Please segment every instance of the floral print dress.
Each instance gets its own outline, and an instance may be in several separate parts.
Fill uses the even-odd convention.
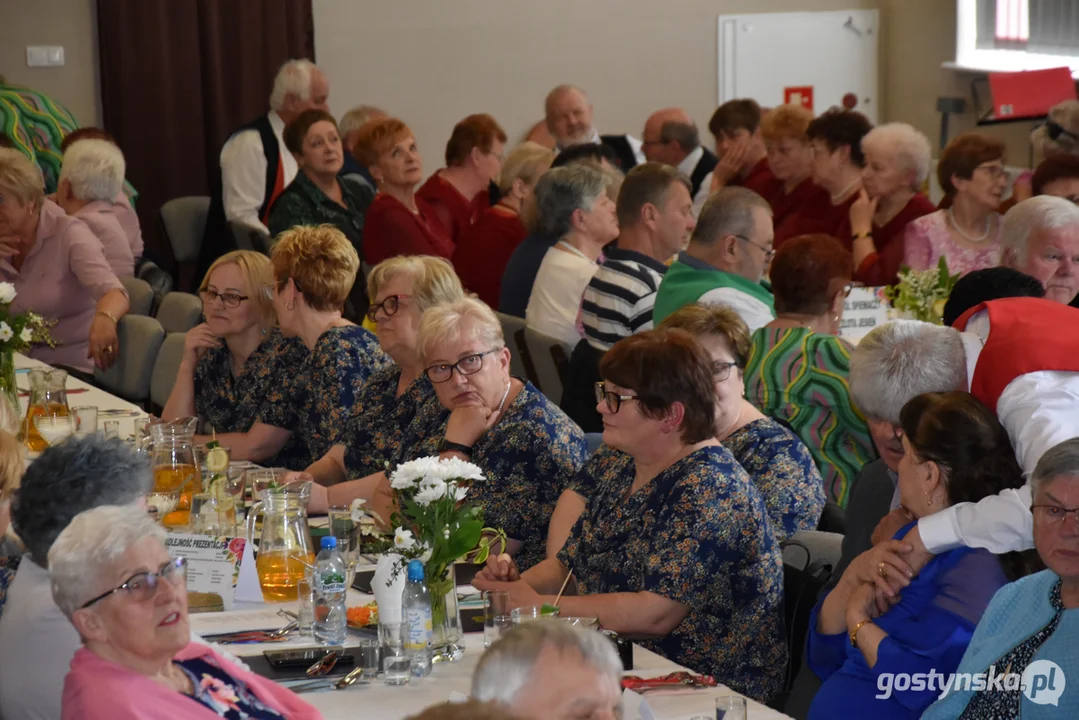
[[[313,350],[301,365],[288,373],[284,383],[269,390],[270,410],[263,421],[274,426],[291,430],[305,448],[308,464],[320,458],[335,445],[347,425],[355,404],[367,381],[374,372],[393,362],[380,348],[373,334],[356,324],[327,329],[319,338]]]
[[[586,439],[580,428],[529,382],[524,388],[504,411],[504,416],[474,444],[471,461],[484,471],[486,479],[471,486],[469,500],[484,508],[485,525],[505,530],[509,538],[523,543],[514,560],[522,572],[545,558],[548,527],[558,497],[588,458]],[[444,435],[449,413],[436,402],[428,405],[406,433],[397,462],[438,454],[437,445]]]
[[[192,698],[219,716],[228,720],[281,720],[285,717],[272,708],[265,705],[248,689],[244,683],[236,680],[218,666],[201,658],[194,658],[187,660],[174,662],[190,679],[194,688]]]
[[[763,498],[777,539],[782,542],[800,530],[816,530],[826,500],[822,477],[809,450],[795,434],[782,424],[771,418],[763,418],[748,424],[732,433],[723,443],[747,472]]]
[[[273,389],[281,386],[296,367],[301,366],[309,353],[298,338],[285,339],[278,328],[274,328],[248,358],[238,375],[233,376],[230,352],[225,345],[209,349],[197,364],[194,375],[195,401],[196,415],[220,433],[246,432],[271,411],[270,399]],[[307,452],[294,437],[276,456],[263,461],[263,465],[285,467],[292,470],[303,470],[307,465]]]
[[[627,496],[637,474],[632,456],[604,446],[590,459],[586,473],[592,479],[574,486],[590,493],[586,508],[558,557],[574,573],[579,595],[650,592],[686,605],[689,614],[665,637],[641,642],[645,647],[695,671],[708,674],[734,690],[764,703],[783,688],[787,655],[783,614],[783,571],[779,545],[769,523],[765,503],[750,478],[724,446],[703,447],[670,466],[643,487]]]

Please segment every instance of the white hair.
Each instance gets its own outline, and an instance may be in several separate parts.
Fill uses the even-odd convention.
[[[383,116],[388,116],[388,113],[374,106],[366,105],[360,105],[345,113],[341,118],[338,124],[338,130],[341,137],[346,137],[351,133],[357,130],[373,118]]]
[[[1066,199],[1053,196],[1039,195],[1015,204],[1004,216],[1002,242],[1005,250],[1010,250],[1018,266],[1026,265],[1031,233],[1052,230],[1071,229],[1079,232],[1079,206]]]
[[[471,697],[476,700],[511,704],[518,693],[529,681],[536,660],[545,647],[552,647],[562,655],[569,653],[579,654],[588,665],[608,675],[617,683],[621,682],[623,667],[613,642],[597,631],[573,626],[562,620],[548,619],[535,621],[518,626],[487,649],[479,661],[472,679]]]
[[[931,144],[927,137],[909,124],[894,122],[878,126],[873,129],[862,138],[861,145],[863,153],[867,150],[872,152],[877,150],[892,154],[902,169],[915,171],[914,189],[919,189],[928,177],[931,159]]]
[[[1079,438],[1071,438],[1056,445],[1047,451],[1038,461],[1031,477],[1032,493],[1036,493],[1056,478],[1061,477],[1079,478]]]
[[[147,537],[155,538],[163,543],[166,536],[165,530],[150,518],[145,509],[137,504],[119,506],[109,505],[96,507],[78,514],[56,539],[48,553],[48,566],[53,600],[69,619],[89,599],[107,590],[112,567],[135,543]]]
[[[967,389],[966,358],[959,332],[953,328],[912,320],[897,320],[874,328],[857,345],[851,355],[849,377],[851,393],[856,403],[867,417],[899,425],[902,407],[916,396],[930,392],[942,392]]]
[[[287,95],[295,95],[300,101],[305,102],[309,101],[311,97],[311,86],[313,73],[317,70],[317,66],[308,59],[293,59],[284,63],[279,70],[275,78],[269,101],[270,107],[275,111],[280,111],[284,106]]]
[[[122,189],[126,171],[125,159],[121,150],[113,143],[100,139],[87,139],[72,144],[64,154],[59,179],[68,181],[76,199],[86,201],[101,200],[111,202],[118,196]]]

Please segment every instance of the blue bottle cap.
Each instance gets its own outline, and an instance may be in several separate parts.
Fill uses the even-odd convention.
[[[422,581],[425,575],[424,566],[422,562],[418,559],[414,559],[409,562],[407,569],[407,581]]]
[[[325,536],[321,538],[321,549],[336,549],[337,545],[337,541],[336,537],[332,536]]]

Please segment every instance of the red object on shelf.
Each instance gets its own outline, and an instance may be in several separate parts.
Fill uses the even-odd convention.
[[[994,119],[1019,118],[1035,118],[1045,116],[1051,108],[1063,101],[1076,99],[1076,86],[1069,67],[1061,67],[1042,70],[1002,73],[989,73],[988,79],[993,106]]]

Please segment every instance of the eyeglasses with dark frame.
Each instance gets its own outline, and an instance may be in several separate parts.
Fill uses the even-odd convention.
[[[1043,524],[1052,526],[1061,525],[1069,514],[1074,514],[1078,524],[1079,522],[1079,508],[1066,508],[1050,504],[1032,504],[1031,509],[1032,513],[1038,516]]]
[[[497,348],[483,352],[471,354],[463,357],[453,364],[438,364],[427,367],[424,372],[432,383],[441,383],[450,380],[454,371],[463,376],[473,375],[483,369],[483,356],[498,352],[502,348]]]
[[[387,318],[396,314],[400,308],[400,299],[410,299],[413,296],[406,294],[396,294],[388,296],[380,303],[369,306],[366,313],[367,318],[372,322],[376,322],[376,315],[381,309]]]
[[[622,402],[635,400],[639,401],[639,397],[635,395],[623,395],[606,389],[606,382],[600,381],[595,384],[595,396],[597,404],[605,401],[607,409],[613,414],[618,413]]]
[[[183,585],[186,581],[187,562],[185,557],[177,557],[165,564],[156,572],[145,572],[135,574],[122,584],[93,598],[80,606],[79,609],[84,609],[118,592],[128,593],[137,601],[145,601],[153,597],[161,580],[166,580],[173,585]]]
[[[736,367],[740,367],[737,362],[729,362],[715,361],[713,364],[713,372],[715,380],[722,382],[726,380],[730,377],[732,369]]]
[[[218,293],[217,291],[206,288],[201,288],[198,293],[203,305],[210,305],[215,299],[220,299],[225,307],[230,308],[236,308],[244,301],[248,300],[249,296],[232,293]]]
[[[746,236],[736,234],[733,236],[748,243],[761,250],[765,255],[766,260],[772,259],[776,253],[775,249],[767,248],[755,242]]]

